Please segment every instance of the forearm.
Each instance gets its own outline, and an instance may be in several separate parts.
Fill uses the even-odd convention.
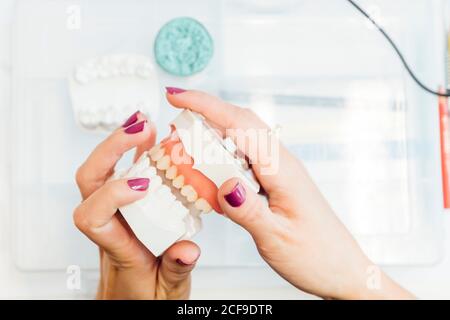
[[[354,285],[353,289],[348,292],[343,298],[354,300],[358,299],[367,300],[404,300],[415,299],[415,296],[403,288],[393,280],[379,267],[369,261],[362,273],[362,277],[355,277],[359,282]]]
[[[403,288],[389,277],[382,271],[380,285],[379,287],[371,287],[367,286],[365,290],[358,293],[359,297],[355,297],[355,299],[365,299],[388,300],[405,300],[416,299],[416,297],[409,292]]]
[[[112,300],[116,299],[123,300],[151,300],[155,299],[155,280],[152,272],[147,272],[144,274],[138,270],[121,270],[115,267],[110,267],[106,270],[103,269],[96,298],[102,300]]]

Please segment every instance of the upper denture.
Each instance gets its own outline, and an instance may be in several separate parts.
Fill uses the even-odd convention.
[[[167,170],[165,174],[165,177],[170,180],[172,180],[176,178],[177,174],[177,167],[174,165],[173,165],[168,169]]]
[[[185,185],[192,186],[194,192],[196,192],[196,197],[189,189],[188,192],[189,196],[188,201],[193,202],[200,198],[204,198],[215,211],[221,213],[222,211],[217,200],[217,195],[218,189],[215,183],[199,171],[193,168],[193,160],[185,151],[180,140],[173,135],[161,141],[159,149],[164,149],[164,154],[169,155],[173,167],[174,165],[177,170],[176,177],[173,181],[173,185],[179,189]],[[206,212],[207,206],[203,205],[202,207]],[[183,180],[180,187],[181,178]],[[152,155],[152,149],[149,154]],[[155,151],[153,152],[157,153],[160,151]]]
[[[171,166],[171,162],[170,157],[169,155],[165,155],[157,161],[157,169],[166,171]]]
[[[150,149],[149,154],[151,159],[156,162],[157,161],[163,157],[165,153],[165,149],[159,145],[157,145]]]

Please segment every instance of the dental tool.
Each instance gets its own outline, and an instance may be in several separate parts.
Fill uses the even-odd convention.
[[[156,118],[160,99],[159,85],[156,70],[150,58],[142,55],[130,54],[115,54],[88,59],[75,67],[69,78],[69,87],[75,119],[79,126],[90,131],[111,131],[120,126],[130,113],[138,110],[152,118]]]
[[[148,151],[144,152],[133,166],[125,172],[115,175],[113,179],[140,177],[150,179],[149,187],[145,197],[129,205],[119,208],[119,210],[137,237],[155,256],[159,256],[174,243],[181,240],[190,239],[202,228],[201,216],[214,210],[221,213],[217,198],[218,188],[227,180],[234,177],[241,178],[254,192],[259,192],[260,187],[245,159],[240,156],[233,141],[228,138],[223,139],[215,130],[210,127],[201,115],[184,109],[171,123],[171,134]]]
[[[353,7],[363,16],[375,27],[388,43],[392,48],[397,55],[406,71],[407,71],[412,80],[422,89],[427,92],[433,95],[440,97],[450,97],[450,89],[446,89],[446,90],[442,92],[433,90],[422,82],[414,72],[406,60],[404,56],[397,45],[391,37],[379,23],[365,10],[358,4],[353,0],[345,0]]]

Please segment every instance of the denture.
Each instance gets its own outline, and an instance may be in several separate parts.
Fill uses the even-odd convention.
[[[137,110],[151,118],[157,117],[160,96],[158,79],[156,70],[150,58],[142,55],[130,54],[114,54],[89,59],[78,64],[70,74],[69,81],[70,95],[76,121],[79,126],[90,131],[110,131],[121,125],[131,113]]]
[[[227,180],[234,177],[241,178],[254,192],[259,192],[260,187],[246,161],[236,153],[237,148],[229,138],[224,139],[213,130],[201,116],[188,110],[184,110],[171,122],[171,134],[149,150],[143,153],[133,166],[122,174],[118,174],[113,178],[149,178],[150,182],[146,196],[142,199],[119,209],[121,213],[139,240],[156,256],[160,255],[175,242],[191,238],[202,229],[202,215],[214,211],[221,214],[221,209],[217,200],[218,188]]]

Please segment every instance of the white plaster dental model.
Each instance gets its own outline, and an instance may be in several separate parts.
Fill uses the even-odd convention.
[[[156,118],[158,110],[160,96],[157,75],[150,58],[141,55],[121,54],[116,54],[90,59],[76,66],[69,78],[70,93],[75,116],[77,123],[85,129],[110,131],[117,127],[134,111],[138,110],[152,118]]]
[[[143,154],[131,168],[123,174],[119,174],[114,178],[149,178],[150,182],[146,196],[142,199],[119,209],[139,240],[157,257],[161,254],[176,241],[189,239],[201,229],[202,225],[200,215],[214,210],[220,213],[220,207],[217,201],[217,192],[222,183],[231,178],[236,177],[243,179],[249,187],[258,192],[260,187],[246,161],[236,155],[236,146],[228,137],[224,140],[211,129],[201,116],[188,110],[184,110],[171,124],[171,135]]]

